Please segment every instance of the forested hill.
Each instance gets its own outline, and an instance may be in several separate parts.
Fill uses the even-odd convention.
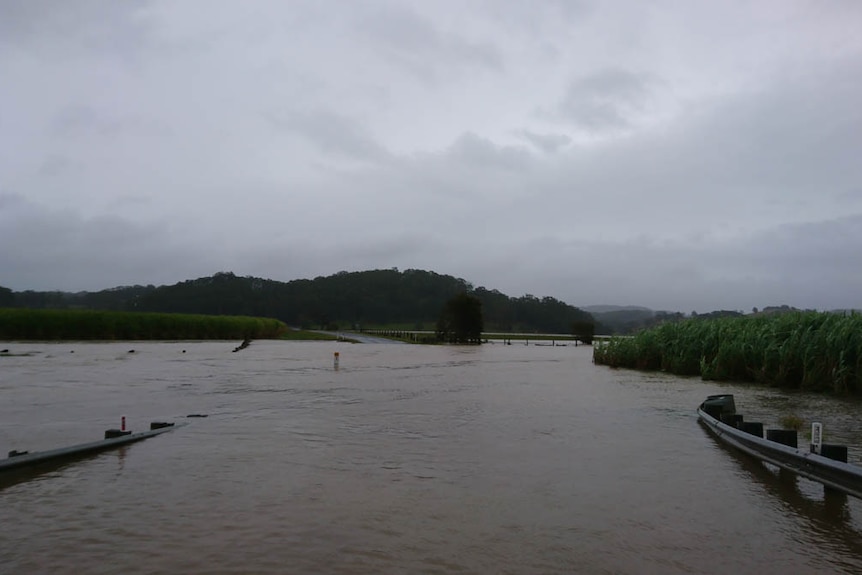
[[[228,272],[166,286],[143,286],[121,287],[95,292],[14,292],[0,287],[0,307],[61,308],[119,310],[272,317],[293,325],[307,327],[340,327],[395,325],[418,329],[433,329],[444,303],[454,295],[466,291],[482,300],[486,331],[570,333],[574,322],[593,322],[591,314],[551,297],[538,298],[530,295],[515,298],[483,287],[475,288],[465,280],[428,271],[391,269],[356,272],[341,272],[331,276],[285,282],[249,277],[240,277]]]

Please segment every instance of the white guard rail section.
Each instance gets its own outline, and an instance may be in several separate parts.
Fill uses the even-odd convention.
[[[810,448],[806,445],[806,449],[798,449],[756,436],[717,420],[701,409],[698,410],[699,419],[718,439],[738,449],[755,457],[844,493],[862,499],[862,468],[810,452]]]
[[[167,424],[163,427],[142,432],[66,447],[45,451],[12,455],[5,459],[0,460],[0,473],[11,470],[36,465],[42,463],[76,457],[109,449],[132,443],[170,431],[186,424]]]

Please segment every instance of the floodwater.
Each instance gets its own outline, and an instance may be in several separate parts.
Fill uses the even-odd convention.
[[[783,474],[719,445],[696,420],[695,407],[710,393],[732,392],[747,420],[760,420],[772,428],[788,412],[823,421],[825,441],[862,446],[858,402],[593,366],[590,348],[487,344],[479,347],[256,341],[244,351],[231,353],[237,342],[4,343],[10,354],[0,357],[0,449],[39,451],[98,439],[124,415],[133,430],[145,430],[151,420],[183,421],[189,425],[132,445],[40,471],[0,475],[0,570],[4,573],[537,573],[862,573],[862,506],[858,500],[825,494],[818,484]],[[862,455],[854,446],[850,460],[859,463]]]

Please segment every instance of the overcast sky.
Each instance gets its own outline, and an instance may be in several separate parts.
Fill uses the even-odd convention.
[[[170,284],[223,271],[284,281],[379,268],[428,269],[511,295],[553,296],[574,305],[629,304],[689,312],[785,305],[822,309],[862,307],[862,1],[845,1],[339,0],[75,0],[1,0],[0,22],[0,285],[16,290],[96,290],[132,284]]]

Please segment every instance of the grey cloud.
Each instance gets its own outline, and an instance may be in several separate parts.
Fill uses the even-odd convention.
[[[437,241],[432,237],[409,231],[399,231],[380,237],[370,237],[361,243],[345,242],[337,235],[331,234],[310,244],[296,245],[294,249],[287,248],[277,250],[261,246],[237,254],[236,263],[241,266],[244,274],[269,277],[273,269],[288,270],[303,270],[303,277],[309,278],[324,275],[329,275],[338,271],[362,271],[370,269],[411,266],[409,262],[416,262],[426,254],[431,254],[439,246]],[[341,262],[338,270],[333,269],[331,263],[334,259]],[[281,279],[298,279],[288,274]],[[366,222],[372,228],[372,222]]]
[[[588,18],[595,8],[595,2],[584,0],[548,0],[530,3],[520,1],[484,0],[484,7],[492,18],[499,22],[508,32],[520,35],[527,34],[534,36],[544,36],[549,27],[563,26],[570,30]]]
[[[845,191],[838,191],[835,195],[836,199],[842,203],[846,203],[851,205],[856,203],[862,201],[862,187],[854,187]]]
[[[74,169],[74,162],[64,155],[56,154],[50,154],[42,161],[37,170],[38,175],[49,177],[59,177],[69,173],[69,171]]]
[[[862,59],[847,62],[840,69],[828,68],[817,71],[804,83],[795,78],[779,81],[767,91],[745,97],[729,98],[719,104],[709,117],[692,123],[702,132],[703,139],[695,143],[704,156],[721,165],[725,174],[755,184],[767,184],[781,191],[804,188],[819,194],[835,195],[847,192],[847,187],[862,180],[862,164],[858,160],[857,136],[862,130],[862,112],[857,105],[862,97]]]
[[[820,221],[782,224],[736,239],[705,247],[702,251],[691,254],[691,259],[700,254],[702,260],[701,266],[709,271],[707,279],[716,282],[716,288],[727,291],[726,299],[734,299],[732,295],[745,290],[753,306],[789,304],[797,307],[826,309],[859,307],[858,287],[862,282],[862,213]]]
[[[0,190],[19,195],[0,197],[0,242],[13,248],[0,255],[0,284],[19,289],[99,289],[125,283],[170,283],[223,270],[287,280],[353,269],[388,267],[432,269],[515,295],[551,295],[576,304],[629,303],[677,310],[744,309],[782,303],[804,307],[862,307],[859,255],[862,110],[862,43],[850,24],[859,10],[836,4],[812,9],[772,7],[782,25],[752,17],[748,9],[613,6],[592,8],[588,3],[438,2],[287,3],[263,0],[252,9],[227,1],[0,3],[0,75],[3,85],[0,139]],[[740,44],[719,45],[714,41],[732,23]],[[141,66],[131,68],[115,55],[132,54]],[[58,8],[41,23],[38,11],[50,5]]]
[[[268,115],[269,120],[280,130],[298,135],[314,144],[322,151],[346,158],[363,161],[381,161],[389,157],[387,150],[375,140],[368,130],[356,120],[332,111],[319,109],[306,112],[291,112]]]
[[[862,212],[838,218],[821,221],[783,224],[768,231],[760,233],[750,239],[745,250],[751,256],[751,273],[777,273],[783,270],[789,270],[791,274],[797,274],[802,270],[809,272],[804,275],[818,278],[818,282],[826,281],[839,286],[856,286],[858,281],[862,279]]]
[[[456,32],[440,30],[434,23],[406,5],[399,3],[381,2],[371,10],[363,13],[358,17],[357,26],[364,37],[379,46],[387,59],[427,80],[434,80],[448,75],[451,70],[458,70],[465,67],[499,71],[503,65],[499,50],[488,42],[468,40]]]
[[[81,49],[109,56],[118,51],[127,52],[139,48],[150,34],[150,24],[144,15],[151,1],[121,2],[110,0],[76,0],[72,2],[53,0],[4,0],[0,5],[0,46],[26,47],[27,51],[46,57],[66,56]]]
[[[512,293],[526,293],[536,282],[550,287],[550,293],[576,305],[589,305],[595,302],[614,302],[677,311],[728,309],[748,311],[753,307],[785,304],[803,308],[831,309],[860,307],[858,288],[862,279],[862,218],[854,216],[846,219],[793,226],[779,226],[747,237],[743,240],[710,240],[661,242],[644,238],[629,240],[562,241],[549,235],[529,243],[531,257],[522,259],[506,274],[495,273],[501,287]],[[484,273],[502,268],[508,258],[500,254],[522,251],[522,246],[511,246],[509,250],[497,248]]]
[[[498,146],[488,139],[469,132],[460,135],[447,151],[448,158],[457,163],[481,169],[489,169],[518,170],[526,168],[530,163],[530,154],[524,147],[508,146]]]
[[[657,81],[649,75],[616,68],[611,68],[575,78],[570,84],[556,111],[559,115],[590,131],[601,131],[611,129],[623,129],[629,127],[644,110],[651,96],[652,91]]]
[[[70,104],[57,112],[51,120],[51,125],[55,133],[59,135],[72,135],[87,131],[98,132],[104,135],[116,134],[122,127],[122,122],[107,115],[86,104]]]
[[[166,226],[140,225],[116,216],[85,218],[73,211],[50,209],[14,194],[1,194],[0,199],[0,245],[8,247],[0,251],[0,267],[3,271],[2,285],[18,290],[29,289],[98,290],[114,286],[176,281],[190,270],[203,274],[210,273],[215,264],[206,253],[173,242]],[[50,270],[50,279],[46,279],[46,270]]]
[[[743,93],[700,105],[683,113],[659,131],[642,130],[602,147],[579,146],[564,156],[545,173],[547,180],[541,187],[547,194],[563,198],[571,191],[582,190],[588,197],[578,196],[581,209],[608,217],[600,228],[628,235],[627,228],[647,226],[659,234],[670,229],[677,236],[726,224],[746,229],[768,227],[789,217],[811,219],[862,208],[862,198],[846,193],[862,180],[862,164],[858,160],[858,134],[862,132],[857,101],[862,101],[862,80],[854,87],[847,86],[839,98],[828,88],[857,66],[849,63],[844,67],[822,72],[812,88],[789,78],[755,93]]]
[[[552,154],[571,143],[571,138],[565,134],[553,133],[541,134],[524,129],[516,132],[516,136],[527,141],[537,148],[546,153]]]

